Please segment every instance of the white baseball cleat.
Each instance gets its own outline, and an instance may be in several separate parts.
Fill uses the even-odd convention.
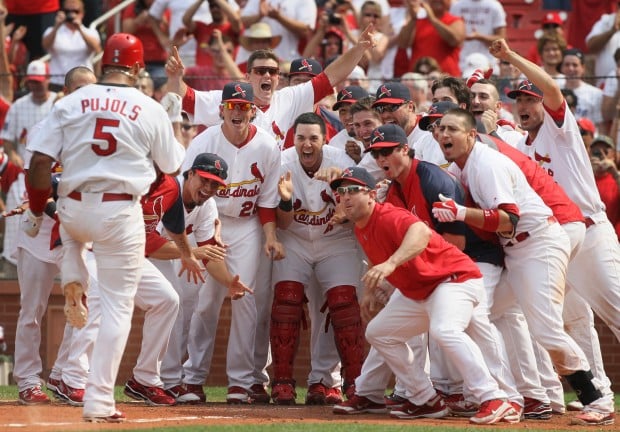
[[[65,300],[64,312],[69,324],[79,329],[83,328],[87,322],[88,310],[86,306],[86,298],[82,284],[79,282],[70,282],[65,285],[63,289]]]

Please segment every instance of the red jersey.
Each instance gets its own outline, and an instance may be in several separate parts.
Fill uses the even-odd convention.
[[[444,73],[456,77],[461,77],[461,71],[459,65],[460,47],[452,47],[440,37],[437,31],[428,18],[417,19],[415,34],[412,46],[412,53],[409,65],[409,70],[413,70],[416,63],[421,57],[431,57],[436,60]],[[456,21],[461,20],[463,18],[446,13],[439,19],[443,24],[450,25]]]
[[[561,224],[579,221],[584,221],[584,217],[578,206],[568,197],[563,189],[542,167],[520,151],[501,140],[489,135],[481,134],[478,137],[480,141],[497,150],[512,160],[518,166],[525,176],[528,183],[537,194],[541,197],[543,201],[552,211],[557,220]]]
[[[193,33],[197,45],[196,52],[196,65],[198,66],[211,65],[213,62],[211,54],[209,50],[209,43],[214,30],[219,29],[222,33],[222,35],[228,36],[232,41],[234,46],[239,46],[239,33],[234,32],[230,22],[226,22],[222,24],[216,24],[212,23],[208,24],[198,21],[194,22],[195,27]]]
[[[421,254],[398,267],[387,279],[407,297],[416,300],[426,299],[435,289],[438,285],[446,281],[455,282],[463,282],[468,280],[483,277],[475,263],[466,255],[433,231],[429,243]],[[399,248],[404,237],[411,225],[422,221],[405,209],[396,207],[388,203],[376,203],[372,214],[366,226],[362,228],[355,227],[355,234],[366,255],[373,264],[379,264],[385,261]]]
[[[148,256],[155,251],[161,248],[168,240],[160,234],[157,230],[160,220],[168,231],[177,234],[184,232],[185,228],[184,211],[180,187],[180,185],[174,177],[167,175],[161,174],[152,185],[148,193],[142,197],[141,201],[145,224],[146,238],[145,255]]]
[[[600,177],[595,177],[596,185],[602,200],[606,207],[606,213],[608,218],[615,229],[619,239],[620,239],[620,192],[616,181],[610,173],[606,173]]]
[[[9,14],[20,15],[32,15],[56,12],[60,7],[60,0],[33,0],[29,1],[19,0],[6,0],[5,4]]]

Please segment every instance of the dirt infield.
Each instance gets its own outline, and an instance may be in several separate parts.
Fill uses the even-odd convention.
[[[0,402],[0,431],[13,431],[34,430],[41,432],[89,430],[110,429],[127,430],[171,426],[179,427],[191,425],[249,425],[279,423],[355,423],[403,425],[407,424],[433,427],[435,425],[461,427],[471,427],[467,419],[451,418],[440,420],[402,420],[392,419],[385,415],[338,416],[331,413],[331,407],[308,407],[301,405],[288,407],[255,405],[251,406],[231,406],[224,403],[213,403],[197,406],[182,405],[171,407],[147,407],[140,403],[119,403],[117,407],[126,414],[127,420],[124,424],[108,425],[83,423],[81,416],[81,408],[73,407],[57,403],[43,406],[22,406],[16,402]],[[516,425],[500,424],[495,427],[515,429],[539,429],[552,430],[565,429],[578,430],[579,427],[569,426],[571,414],[556,416],[547,421],[526,421]],[[620,430],[620,424],[603,428],[605,430]],[[601,428],[591,428],[588,430],[596,430]]]

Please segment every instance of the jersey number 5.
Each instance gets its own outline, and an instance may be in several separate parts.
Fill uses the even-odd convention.
[[[103,146],[99,144],[91,144],[92,149],[98,156],[107,156],[113,154],[117,148],[117,141],[113,134],[108,131],[104,131],[104,128],[116,128],[120,125],[120,120],[115,119],[97,118],[93,138],[106,141],[108,146]]]

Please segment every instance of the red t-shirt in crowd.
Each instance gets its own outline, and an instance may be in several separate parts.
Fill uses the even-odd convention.
[[[606,213],[612,225],[614,226],[619,239],[620,239],[620,192],[616,181],[610,173],[605,173],[603,176],[595,178],[597,188],[602,200],[606,207]]]
[[[454,246],[446,241],[436,232],[432,230],[432,236],[425,250],[418,256],[402,264],[387,278],[389,282],[399,289],[405,296],[414,300],[422,300],[430,296],[437,286],[444,282],[463,282],[468,280],[483,277],[475,263],[466,255]],[[364,228],[355,227],[355,234],[362,248],[372,264],[376,265],[384,262],[399,248],[406,233],[412,224],[419,222],[424,223],[409,211],[392,205],[388,203],[377,203],[368,222]]]
[[[444,41],[428,19],[418,19],[412,48],[412,53],[409,64],[409,70],[413,70],[416,63],[421,57],[432,57],[437,61],[443,72],[456,77],[461,77],[461,71],[459,65],[460,47],[453,47]],[[448,13],[445,13],[440,20],[444,25],[450,25],[456,21],[462,20],[462,17],[455,16]]]
[[[60,0],[32,0],[28,1],[24,0],[5,0],[5,4],[9,13],[17,15],[31,15],[48,13],[57,11],[60,7]]]
[[[144,48],[144,59],[146,63],[153,62],[165,62],[168,57],[168,53],[161,45],[158,40],[149,23],[139,26],[133,34],[141,40]],[[124,9],[122,15],[122,19],[136,18],[135,7],[131,6]],[[170,14],[168,10],[164,15],[164,20],[168,22]]]
[[[234,32],[230,22],[227,22],[223,24],[216,24],[212,23],[208,24],[199,21],[195,21],[195,28],[193,34],[197,44],[196,57],[196,65],[200,66],[209,65],[213,63],[211,54],[209,50],[209,43],[214,29],[218,29],[232,40],[234,46],[239,46],[239,33]]]

